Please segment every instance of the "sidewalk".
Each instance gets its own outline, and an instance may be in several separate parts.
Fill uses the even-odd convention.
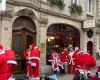
[[[60,76],[59,74],[58,79],[59,80],[72,80],[74,76],[73,74],[67,74]],[[91,72],[92,76],[93,74],[94,76],[97,69],[97,67],[100,63],[100,59],[98,59],[96,65],[95,69],[94,67],[93,70]]]
[[[74,75],[72,74],[65,73],[67,74],[63,75],[59,75],[58,77],[58,80],[73,80]],[[97,66],[99,65],[100,61],[100,59],[98,59],[97,62],[96,67],[91,71],[92,75],[95,75],[96,69],[97,71]],[[14,76],[18,79],[15,80],[23,80],[24,75],[23,74],[22,75],[18,75]],[[45,71],[46,71],[46,70],[45,69]]]
[[[73,80],[74,75],[72,74],[64,74],[66,75],[58,76],[58,80]]]

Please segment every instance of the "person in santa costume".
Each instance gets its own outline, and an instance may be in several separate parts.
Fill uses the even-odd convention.
[[[10,80],[15,80],[14,76],[13,75],[14,71],[16,68],[17,63],[16,60],[15,52],[12,50],[6,50],[5,53],[6,51],[7,60],[8,68],[7,75],[7,79]]]
[[[100,80],[100,65],[96,66],[98,67],[96,73],[96,75],[91,76],[91,80]]]
[[[26,58],[26,64],[27,68],[26,77],[30,78],[28,79],[31,80],[39,80],[39,66],[40,56],[40,52],[38,48],[33,44],[31,44],[28,49],[24,51],[24,55],[23,56],[25,60]]]
[[[7,63],[7,58],[5,50],[1,44],[0,47],[0,80],[7,80],[7,72],[8,68]]]
[[[73,49],[72,47],[69,48],[70,52],[68,54],[68,73],[74,73],[75,69],[76,62],[78,54],[77,56],[77,54]]]
[[[96,72],[96,76],[94,76],[92,80],[100,80],[100,65],[97,66],[98,68]]]
[[[77,53],[79,55],[77,61],[77,65],[81,66],[80,67],[79,72],[81,73],[79,74],[85,75],[81,78],[85,78],[83,79],[87,80],[91,78],[91,70],[94,66],[95,68],[96,62],[95,58],[91,55],[87,53],[82,52],[80,48]],[[81,77],[81,76],[80,75],[80,77]]]
[[[49,59],[49,60],[51,63],[52,69],[54,74],[58,74],[57,73],[59,70],[59,66],[60,60],[57,52],[55,51],[54,50]]]
[[[62,54],[61,52],[60,64],[61,65],[60,68],[60,72],[61,74],[65,74],[65,65],[67,62],[67,57],[68,53],[65,51],[68,49],[64,48]]]

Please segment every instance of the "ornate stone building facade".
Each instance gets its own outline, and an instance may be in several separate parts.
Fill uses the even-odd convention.
[[[99,16],[99,8],[100,2],[96,0],[64,0],[64,4],[65,6],[63,10],[60,9],[56,6],[51,6],[47,0],[7,0],[6,5],[6,11],[0,13],[0,43],[4,45],[7,49],[10,49],[11,48],[15,50],[19,63],[17,64],[21,66],[24,65],[22,60],[23,50],[25,50],[31,42],[34,42],[40,48],[41,52],[41,68],[44,68],[44,64],[46,63],[46,56],[45,58],[46,52],[46,48],[57,47],[67,47],[71,44],[74,48],[81,47],[85,53],[86,52],[89,50],[90,50],[92,55],[96,56],[96,53],[100,47],[100,39]],[[71,15],[69,11],[69,7],[72,3],[76,3],[78,6],[79,4],[81,5],[83,10],[83,14],[81,15]],[[83,21],[92,19],[96,21],[96,24],[94,28],[84,28],[83,25]],[[60,38],[60,39],[57,38],[61,37]],[[61,44],[58,43],[62,42],[61,43]],[[19,69],[21,68],[19,67],[18,67]],[[43,72],[42,69],[41,72]],[[88,35],[86,34],[89,33]],[[65,42],[64,40],[65,38]]]

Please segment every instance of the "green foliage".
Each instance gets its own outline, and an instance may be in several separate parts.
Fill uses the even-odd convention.
[[[50,1],[49,2],[52,6],[55,5],[59,7],[60,9],[64,9],[65,4],[64,6],[64,0],[48,0],[46,1]]]
[[[83,11],[82,6],[80,5],[76,5],[78,4],[74,3],[69,6],[70,12],[72,14],[78,15],[82,15]]]

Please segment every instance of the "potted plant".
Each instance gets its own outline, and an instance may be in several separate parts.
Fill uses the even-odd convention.
[[[78,4],[74,3],[70,5],[69,8],[71,14],[74,15],[72,14],[77,15],[82,15],[83,11],[82,6],[80,5],[76,5]]]
[[[65,4],[64,6],[64,0],[47,0],[51,5],[52,6],[56,5],[57,6],[61,9],[64,9]]]

